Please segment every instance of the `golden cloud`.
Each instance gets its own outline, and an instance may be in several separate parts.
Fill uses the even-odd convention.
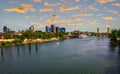
[[[42,1],[43,0],[32,0],[36,3],[38,3]]]
[[[71,20],[75,21],[79,21],[83,19],[79,18],[76,17]]]
[[[15,12],[22,13],[26,13],[27,11],[25,9],[21,8],[8,8],[4,10],[7,12]]]
[[[21,3],[21,5],[24,9],[28,11],[29,10],[34,12],[35,10],[33,7],[33,5],[25,3]]]
[[[75,2],[80,2],[80,0],[75,0]]]
[[[53,12],[55,10],[53,8],[47,9],[48,8],[44,8],[39,10],[41,12]]]
[[[82,19],[78,18],[72,18],[74,19],[62,20],[46,20],[46,23],[49,24],[62,23],[72,23],[74,21],[80,21]]]
[[[46,23],[49,24],[61,23],[65,22],[66,23],[72,22],[72,20],[46,20]]]
[[[89,16],[93,16],[93,14],[90,14],[83,13],[79,14],[74,15],[76,16],[86,17]]]
[[[45,1],[44,6],[49,6],[50,7],[60,5],[62,4],[59,3],[54,4],[50,3],[46,2]]]
[[[116,1],[114,0],[97,0],[98,3],[103,4],[110,2]]]
[[[107,21],[112,21],[114,19],[110,16],[102,18]]]
[[[89,24],[93,25],[97,24],[97,21],[95,20],[91,21],[90,20]]]
[[[51,17],[54,18],[58,18],[58,16],[54,14],[51,14]]]
[[[69,8],[65,7],[61,7],[60,6],[59,11],[70,11],[79,9],[79,7],[71,7]]]
[[[111,4],[114,6],[120,7],[120,3],[113,3],[115,4]]]

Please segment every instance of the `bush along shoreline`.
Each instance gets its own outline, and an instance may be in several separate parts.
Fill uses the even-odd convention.
[[[118,46],[120,49],[120,28],[119,30],[115,29],[114,28],[111,32],[110,37],[110,44],[114,46]]]

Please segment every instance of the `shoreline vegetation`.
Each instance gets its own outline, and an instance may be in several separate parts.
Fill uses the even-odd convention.
[[[47,39],[41,39],[37,38],[39,39],[26,39],[21,43],[15,43],[15,40],[13,39],[4,39],[0,40],[0,47],[5,46],[10,46],[14,45],[25,44],[34,43],[38,43],[47,42],[61,40],[59,38],[55,38]],[[2,42],[1,43],[1,41],[2,41]]]
[[[119,30],[115,29],[113,29],[110,34],[109,37],[110,35],[110,44],[115,47],[118,46],[120,49],[120,28]]]
[[[0,47],[9,46],[21,44],[38,43],[51,41],[62,40],[66,38],[63,36],[68,34],[69,33],[61,32],[56,33],[48,32],[49,33],[44,32],[40,32],[25,30],[27,31],[19,31],[17,34],[13,35],[9,33],[5,32],[4,34],[3,32],[4,39],[0,39]]]

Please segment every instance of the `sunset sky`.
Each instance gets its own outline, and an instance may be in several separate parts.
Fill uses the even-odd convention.
[[[96,32],[96,28],[98,28],[99,27],[101,32],[105,32],[106,31],[106,27],[110,25],[111,29],[119,29],[120,27],[120,0],[0,0],[0,31],[2,32],[3,25],[4,26],[11,28],[16,31],[24,29],[23,30],[29,29],[28,28],[32,25],[36,26],[35,27],[35,30],[40,30],[45,31],[45,27],[46,25],[50,26],[51,24],[55,24],[55,26],[64,27],[65,27],[67,31],[72,31],[76,30],[85,31],[89,31]]]

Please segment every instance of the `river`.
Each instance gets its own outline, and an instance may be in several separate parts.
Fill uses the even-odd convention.
[[[120,74],[120,52],[118,47],[116,47],[110,46],[109,41],[108,39],[101,39],[101,40],[94,37],[89,37],[91,38],[73,39],[71,39],[59,41],[46,42],[42,43],[37,43],[22,45],[11,46],[2,48],[0,48],[0,74]]]

